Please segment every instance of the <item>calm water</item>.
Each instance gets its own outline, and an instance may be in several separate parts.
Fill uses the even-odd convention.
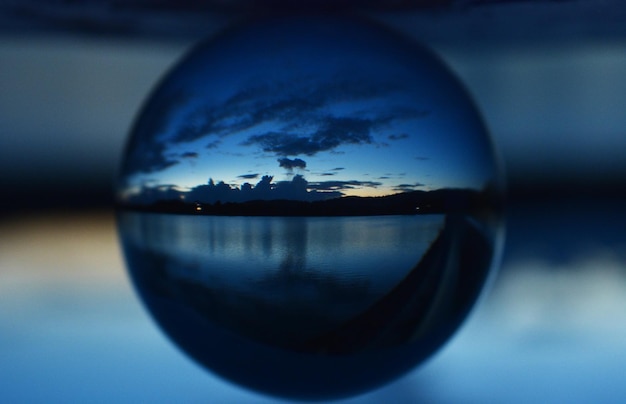
[[[252,292],[257,294],[261,291],[255,285],[264,282],[268,299],[289,299],[298,297],[277,295],[271,288],[279,288],[282,282],[290,281],[293,289],[294,283],[310,281],[361,288],[364,294],[379,295],[390,289],[413,268],[443,229],[444,215],[430,215],[407,217],[390,216],[372,217],[238,217],[141,214],[125,213],[122,218],[122,227],[126,228],[124,241],[134,247],[164,255],[169,261],[166,270],[171,276],[210,287],[227,287],[242,293]]]
[[[284,395],[328,397],[347,394],[376,386],[407,371],[434,352],[460,324],[473,304],[485,280],[491,263],[493,242],[474,220],[458,216],[438,215],[344,217],[236,217],[153,214],[124,212],[119,215],[120,231],[130,274],[139,293],[161,327],[186,352],[213,371],[246,386]]]
[[[444,228],[444,215],[359,217],[238,217],[141,214],[125,213],[121,220],[125,244],[130,248],[158,258],[159,265],[152,269],[185,290],[186,296],[205,313],[210,311],[214,321],[265,342],[290,346],[329,331],[368,308],[400,282],[416,265]],[[264,322],[272,322],[274,330],[268,335],[263,335]],[[210,305],[201,301],[209,294],[213,300]],[[277,328],[281,329],[280,336],[274,335]]]

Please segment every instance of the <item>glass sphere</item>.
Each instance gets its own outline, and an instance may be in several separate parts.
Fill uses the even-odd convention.
[[[344,397],[375,388],[404,374],[436,351],[459,327],[479,295],[499,248],[501,187],[498,168],[485,126],[467,93],[438,58],[409,39],[371,23],[345,17],[290,17],[250,22],[231,29],[194,49],[167,75],[147,101],[132,130],[117,185],[118,224],[129,271],[138,293],[158,324],[180,348],[211,371],[242,386],[282,397],[317,399]]]

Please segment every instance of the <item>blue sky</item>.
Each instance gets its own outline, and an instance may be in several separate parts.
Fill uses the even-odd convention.
[[[265,175],[273,176],[274,182],[290,181],[297,175],[307,180],[311,189],[340,192],[344,195],[373,196],[420,189],[427,190],[447,187],[480,189],[493,179],[495,173],[489,141],[479,118],[461,87],[431,54],[403,38],[363,25],[311,20],[298,23],[280,21],[270,26],[255,26],[223,36],[203,45],[185,59],[154,94],[136,125],[124,166],[124,193],[138,192],[143,187],[169,186],[184,191],[212,180],[239,187],[245,182],[255,184]]]

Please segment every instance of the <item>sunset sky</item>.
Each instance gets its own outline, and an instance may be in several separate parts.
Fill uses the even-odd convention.
[[[299,23],[281,21],[270,27],[261,25],[229,33],[200,47],[185,60],[152,96],[135,127],[124,165],[121,194],[134,194],[148,188],[168,186],[184,191],[212,180],[237,187],[247,182],[254,185],[265,175],[273,176],[273,182],[290,181],[297,175],[308,181],[308,189],[345,195],[374,196],[421,189],[425,190],[448,187],[480,189],[493,179],[494,170],[489,143],[480,120],[462,89],[429,53],[400,37],[360,24],[320,24],[314,20]]]

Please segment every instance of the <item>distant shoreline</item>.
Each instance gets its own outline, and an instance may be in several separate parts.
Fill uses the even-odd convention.
[[[146,205],[120,203],[116,206],[119,210],[153,213],[217,216],[299,216],[307,217],[326,216],[370,216],[438,214],[453,213],[468,213],[477,209],[484,209],[488,202],[484,194],[473,190],[457,189],[444,189],[433,191],[414,191],[379,197],[361,197],[351,196],[311,202],[305,201],[280,199],[272,200],[254,200],[242,202],[224,202],[218,201],[214,203],[191,202],[179,200],[162,200]]]

